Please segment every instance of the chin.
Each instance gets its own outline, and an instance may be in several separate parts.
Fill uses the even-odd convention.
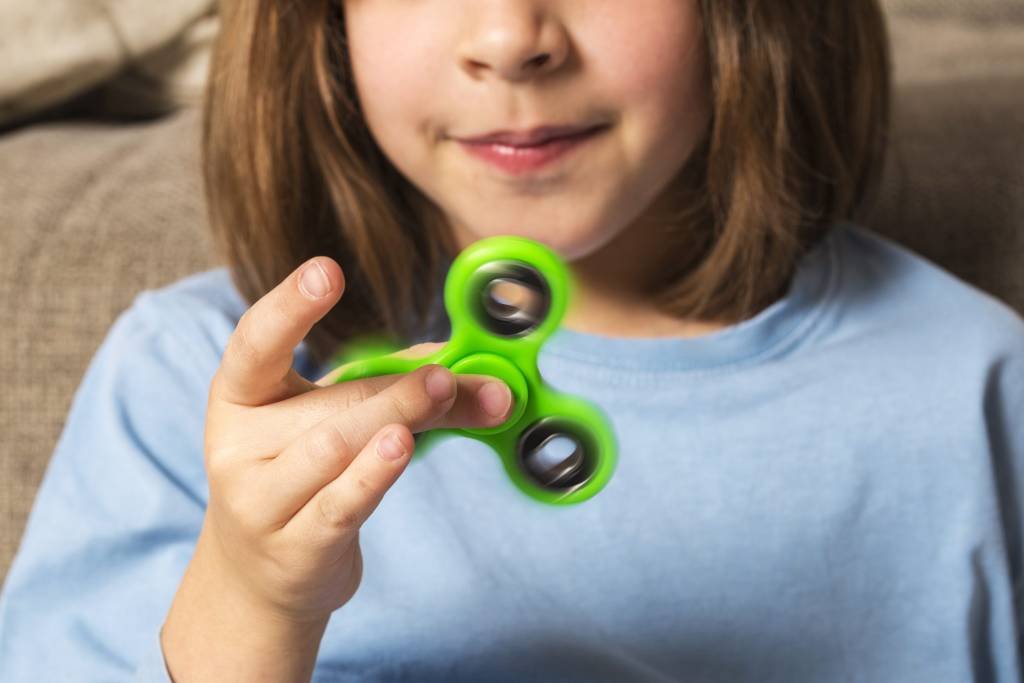
[[[470,231],[473,241],[499,235],[513,235],[531,239],[541,243],[555,251],[565,261],[572,262],[583,258],[597,251],[614,237],[615,232],[593,226],[564,226],[550,227],[546,225],[529,224],[528,219],[511,225],[491,225]]]

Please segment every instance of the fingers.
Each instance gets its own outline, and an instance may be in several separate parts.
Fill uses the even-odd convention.
[[[370,399],[393,385],[410,373],[403,373],[365,378],[322,388],[270,405],[260,407],[258,416],[244,423],[235,433],[223,433],[218,440],[225,444],[224,452],[236,453],[237,457],[266,459],[268,455],[279,454],[292,443],[329,416],[352,409],[357,404]],[[459,373],[455,375],[457,382],[456,398],[450,409],[422,429],[449,428],[488,427],[500,425],[511,411],[511,393],[502,382],[496,393],[509,400],[508,407],[497,414],[490,413],[481,401],[481,391],[484,385],[498,381],[490,376]],[[483,395],[488,396],[492,390],[486,390]]]
[[[293,368],[293,350],[306,336],[312,327],[336,304],[345,288],[344,274],[336,262],[327,257],[315,257],[304,264],[249,308],[242,316],[228,341],[222,360],[211,385],[211,396],[239,405],[260,406],[315,389],[316,385],[301,377]]]
[[[257,409],[257,415],[232,432],[221,434],[213,448],[230,459],[269,459],[280,453],[292,442],[332,414],[346,410],[388,388],[408,373],[382,375],[334,384],[339,368],[330,372],[315,383],[319,388]],[[497,387],[481,391],[484,386],[498,381],[489,375],[455,374],[457,382],[456,400],[449,411],[424,429],[445,428],[493,427],[502,424],[511,411],[512,403],[511,393],[501,381]],[[429,342],[415,345],[392,355],[415,358],[427,356],[443,347],[444,343]]]
[[[456,374],[458,385],[456,401],[451,410],[429,425],[429,428],[460,427],[488,427],[500,424],[511,408],[512,395],[507,386],[502,381],[480,393],[485,385],[494,384],[496,379],[485,375]],[[344,407],[353,403],[347,389],[338,389],[334,383],[346,366],[342,365],[315,382],[329,392],[336,392]],[[388,356],[409,358],[422,358],[437,352],[447,342],[423,342]],[[388,387],[403,375],[396,374],[366,378],[358,381],[370,383],[359,389],[360,398],[365,398],[366,391],[376,393]],[[325,407],[329,407],[337,401],[333,396],[320,392],[317,398],[323,398]],[[356,383],[348,382],[340,386],[349,386]]]
[[[411,434],[449,410],[454,403],[456,392],[455,378],[448,369],[438,365],[427,365],[403,376],[390,387],[346,410],[331,414],[286,447],[279,456],[260,465],[255,472],[257,480],[249,485],[249,494],[258,495],[265,501],[262,514],[268,515],[267,522],[275,526],[285,523],[311,500],[320,489],[344,471],[356,456],[383,426],[396,423],[403,425],[408,432],[410,452],[412,448]]]
[[[392,424],[384,427],[364,446],[343,473],[323,487],[290,521],[286,534],[300,534],[307,539],[311,538],[320,545],[335,546],[358,533],[362,525],[377,508],[383,497],[404,471],[414,446],[412,435],[406,425]]]
[[[471,375],[455,374],[458,385],[456,401],[449,410],[419,430],[443,428],[462,428],[495,427],[502,424],[511,412],[514,399],[508,386],[496,378],[484,375]]]

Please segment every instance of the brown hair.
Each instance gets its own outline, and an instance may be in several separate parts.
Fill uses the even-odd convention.
[[[221,31],[213,58],[203,124],[203,160],[206,195],[216,244],[237,288],[251,305],[303,262],[316,255],[332,256],[346,273],[346,291],[341,302],[314,327],[306,341],[317,362],[325,362],[345,339],[377,332],[409,341],[425,323],[457,246],[438,208],[397,171],[375,143],[362,118],[345,47],[343,1],[222,0]],[[732,323],[749,318],[785,294],[800,255],[813,246],[836,220],[858,220],[876,199],[886,151],[890,111],[891,65],[887,27],[878,0],[851,0],[822,3],[811,0],[700,0],[709,60],[713,109],[706,134],[670,186],[684,209],[674,217],[667,260],[650,294],[662,310],[682,318]]]

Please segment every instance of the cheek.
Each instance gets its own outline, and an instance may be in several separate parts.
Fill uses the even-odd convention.
[[[657,11],[621,14],[614,25],[608,24],[604,33],[594,33],[590,58],[593,63],[593,74],[601,74],[603,90],[609,93],[615,102],[622,103],[624,114],[642,120],[645,128],[662,131],[683,126],[686,119],[701,119],[708,103],[708,80],[704,40],[699,16],[688,3],[674,0],[667,5],[659,1]],[[642,40],[624,40],[623,36],[643,36]]]
[[[349,55],[356,92],[368,126],[380,146],[389,153],[391,147],[400,147],[403,140],[393,138],[423,133],[415,129],[423,119],[423,104],[430,101],[430,84],[436,82],[437,74],[432,73],[433,63],[422,58],[434,48],[428,42],[436,39],[429,32],[415,30],[408,16],[401,17],[388,14],[378,14],[371,16],[347,17],[347,29],[349,33]]]

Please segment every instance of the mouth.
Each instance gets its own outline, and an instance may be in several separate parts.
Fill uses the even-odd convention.
[[[518,147],[535,146],[556,138],[571,137],[598,127],[602,124],[592,125],[544,125],[521,131],[507,130],[494,131],[490,133],[470,138],[456,138],[463,142],[474,144],[487,143],[495,143]]]
[[[499,135],[486,136],[482,139],[458,139],[463,149],[476,159],[482,160],[508,174],[520,175],[544,168],[560,160],[566,159],[573,153],[581,151],[602,135],[609,127],[606,123],[566,134],[560,134],[556,131],[538,129],[527,134],[540,140],[521,144],[510,144],[502,140],[508,139],[508,134],[503,138]]]

